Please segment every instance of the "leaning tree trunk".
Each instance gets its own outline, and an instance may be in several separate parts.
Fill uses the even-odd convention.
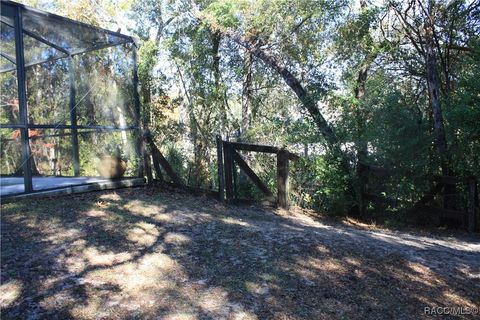
[[[320,112],[317,106],[317,99],[313,98],[304,88],[300,82],[290,71],[281,60],[281,59],[268,50],[262,48],[257,44],[252,43],[245,37],[233,32],[226,32],[225,34],[233,40],[247,49],[255,56],[277,72],[284,80],[287,85],[292,89],[312,118],[315,124],[321,133],[331,151],[339,151],[339,142],[333,130]]]
[[[325,140],[328,148],[339,161],[343,171],[350,174],[351,168],[347,157],[340,147],[340,143],[335,133],[321,113],[317,106],[318,100],[311,95],[302,85],[301,83],[292,73],[282,61],[281,59],[267,49],[262,48],[258,43],[254,43],[245,37],[233,32],[226,31],[225,35],[229,37],[234,41],[249,50],[253,55],[261,60],[267,65],[277,72],[283,79],[288,86],[293,90],[297,97],[301,102],[303,107],[310,115],[317,128]],[[355,197],[352,180],[348,182],[347,192]]]
[[[225,31],[223,36],[228,37],[251,52],[253,56],[257,57],[281,76],[285,82],[294,92],[304,108],[310,115],[314,123],[326,142],[327,147],[337,160],[339,158],[339,164],[344,172],[350,174],[351,169],[347,155],[341,150],[339,141],[335,133],[321,113],[317,106],[318,100],[309,93],[287,67],[280,58],[264,47],[260,46],[258,42],[251,41],[247,38],[235,32],[229,31]],[[352,198],[356,199],[356,194],[353,181],[350,177],[347,182],[346,191]]]
[[[317,104],[319,100],[305,90],[301,83],[290,71],[280,58],[276,56],[266,48],[261,46],[258,40],[246,37],[230,29],[224,31],[217,29],[223,36],[229,38],[238,44],[250,51],[252,55],[263,61],[267,65],[282,77],[285,82],[294,92],[301,102],[303,107],[310,115],[321,134],[325,140],[328,148],[336,157],[340,159],[340,164],[342,168],[346,173],[350,173],[351,170],[347,155],[341,150],[339,141],[331,126],[328,123],[319,110]],[[203,21],[204,17],[195,2],[192,0],[191,3],[193,12],[196,17]],[[352,181],[350,180],[347,187],[347,192],[355,198],[355,194]]]

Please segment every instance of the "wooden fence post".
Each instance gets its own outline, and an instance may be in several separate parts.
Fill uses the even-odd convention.
[[[467,217],[468,225],[468,231],[472,233],[476,231],[477,210],[476,206],[478,205],[477,194],[477,182],[475,178],[476,177],[470,177],[467,179],[468,183],[468,219]]]
[[[277,204],[281,207],[287,209],[289,208],[288,189],[289,188],[288,184],[289,156],[289,152],[284,149],[280,149],[277,154],[277,187],[278,191],[277,196]]]
[[[232,170],[233,166],[232,151],[232,147],[230,143],[228,142],[223,142],[224,163],[225,183],[225,189],[226,197],[227,201],[232,201],[233,199],[233,181]]]
[[[216,135],[217,155],[217,159],[218,175],[219,197],[219,201],[224,201],[225,197],[224,191],[225,185],[224,171],[223,154],[223,143],[220,135]]]

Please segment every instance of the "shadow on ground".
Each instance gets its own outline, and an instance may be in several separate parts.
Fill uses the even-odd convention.
[[[480,244],[476,239],[435,238],[395,232],[361,230],[338,224],[325,224],[306,217],[280,215],[271,210],[249,207],[229,207],[207,198],[162,192],[154,189],[138,188],[40,200],[26,200],[2,206],[1,289],[0,305],[4,319],[103,319],[220,319],[303,319],[386,318],[415,319],[426,317],[424,307],[478,307],[480,303]],[[461,318],[474,317],[465,313]]]

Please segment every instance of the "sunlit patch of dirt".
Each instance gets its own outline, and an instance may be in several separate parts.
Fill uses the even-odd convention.
[[[119,253],[115,253],[110,251],[108,252],[103,252],[94,247],[87,247],[83,252],[81,256],[85,260],[89,267],[98,266],[111,266],[131,259],[131,254],[127,252]]]
[[[195,320],[198,318],[196,314],[192,313],[188,313],[180,312],[178,313],[174,313],[168,314],[163,317],[163,319],[168,320]]]
[[[173,220],[172,216],[167,214],[159,213],[160,214],[156,214],[152,215],[152,217],[155,221],[159,222],[163,222],[167,223],[172,221]]]
[[[86,216],[91,217],[108,217],[108,215],[106,211],[102,210],[98,210],[92,209],[93,210],[89,210],[83,214]]]
[[[479,300],[475,301],[473,301],[469,299],[467,299],[462,295],[458,292],[453,291],[453,290],[449,288],[445,290],[444,295],[445,298],[450,301],[451,305],[461,305],[463,306],[472,308],[477,307],[480,302]]]
[[[152,205],[144,202],[145,201],[130,201],[121,208],[127,210],[131,213],[139,216],[150,217],[157,219],[161,221],[163,217],[166,222],[170,221],[171,216],[159,214],[165,210],[163,206]]]
[[[164,238],[164,242],[168,244],[186,244],[190,242],[191,242],[191,238],[181,233],[170,232],[166,234]]]
[[[354,218],[349,217],[347,218],[346,218],[342,221],[347,225],[357,227],[364,229],[373,230],[381,230],[381,228],[376,225],[377,224],[371,223],[369,224]]]
[[[318,248],[317,249],[320,253],[325,254],[329,254],[330,252],[330,251],[327,247],[320,245],[316,247]]]
[[[254,294],[259,295],[264,295],[269,293],[270,291],[270,287],[264,282],[252,282],[248,281],[247,280],[246,285],[247,290]]]
[[[122,197],[118,194],[114,192],[105,194],[99,196],[99,199],[105,200],[116,201],[121,201],[122,199]]]
[[[163,254],[158,253],[156,254],[149,254],[137,261],[132,261],[119,264],[110,268],[93,271],[82,279],[82,284],[85,285],[89,293],[87,302],[88,308],[105,312],[105,305],[122,311],[123,314],[139,309],[144,311],[161,306],[169,308],[175,304],[174,297],[169,295],[173,292],[177,292],[181,291],[182,283],[186,281],[187,277],[182,267],[168,256]],[[104,297],[102,303],[98,305],[98,291],[106,290],[108,295]],[[77,312],[83,312],[84,306],[77,306]]]
[[[300,262],[299,264],[304,267],[305,272],[312,272],[314,276],[319,269],[323,272],[338,274],[346,274],[348,271],[346,267],[342,262],[332,258],[326,259],[308,258],[308,259]]]
[[[361,261],[357,258],[347,257],[343,260],[350,265],[357,267],[360,267],[361,265]]]
[[[234,224],[246,227],[250,227],[250,224],[246,222],[239,219],[229,218],[222,218],[221,221],[228,224]]]
[[[155,225],[148,223],[142,222],[138,222],[133,228],[128,230],[127,240],[143,246],[152,245],[157,239],[159,235],[159,230]]]
[[[212,288],[207,290],[201,294],[199,301],[199,307],[204,311],[208,312],[221,313],[225,304],[227,304],[228,300],[227,298],[228,294],[225,290],[218,288]]]
[[[22,290],[22,286],[21,282],[17,280],[12,280],[14,281],[9,281],[0,285],[0,290],[1,294],[0,299],[0,308],[5,308],[14,303],[20,296]]]

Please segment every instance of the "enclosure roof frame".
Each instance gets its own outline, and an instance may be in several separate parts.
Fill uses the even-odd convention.
[[[40,34],[22,28],[22,32],[32,38],[64,54],[32,63],[25,64],[25,67],[30,67],[38,64],[74,56],[93,51],[130,43],[137,47],[134,37],[117,32],[102,28],[62,16],[42,10],[36,9],[23,4],[8,0],[0,0],[1,3],[15,8],[24,12],[32,12],[47,18],[53,18],[71,25],[73,30],[74,27],[87,28],[97,33],[103,34],[119,38],[122,40],[116,42],[99,44],[86,46],[81,50],[73,52],[66,49],[61,46],[50,41]],[[17,62],[4,52],[0,55],[5,59],[14,64]],[[0,22],[10,27],[15,28],[11,25],[0,16]],[[16,67],[0,70],[0,73],[9,72],[15,70]]]

